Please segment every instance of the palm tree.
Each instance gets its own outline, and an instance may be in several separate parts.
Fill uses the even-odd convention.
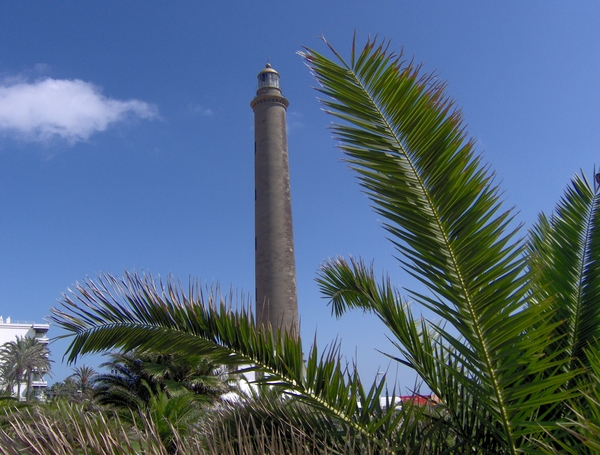
[[[63,381],[58,381],[52,384],[46,391],[47,396],[51,401],[64,400],[73,403],[82,401],[82,397],[80,391],[82,385],[71,376],[69,376]]]
[[[0,350],[0,357],[3,363],[11,374],[8,376],[13,378],[17,384],[17,396],[20,401],[21,397],[21,386],[24,378],[27,384],[26,395],[26,401],[29,401],[31,397],[32,383],[34,375],[39,374],[47,374],[50,370],[50,361],[48,357],[48,351],[45,345],[41,344],[36,338],[22,337],[17,337],[15,341],[5,343]]]
[[[94,377],[97,373],[94,368],[84,365],[80,367],[74,367],[73,369],[74,373],[68,377],[72,378],[76,378],[81,386],[81,394],[85,395],[88,389],[88,384],[92,381]]]
[[[94,398],[99,404],[119,409],[138,410],[147,406],[151,397],[151,388],[148,388],[152,382],[149,376],[144,373],[142,363],[136,356],[129,353],[112,352],[107,354],[110,360],[103,363],[99,366],[108,369],[108,373],[100,373],[94,377],[93,382]]]
[[[133,352],[112,352],[108,354],[110,360],[100,365],[110,371],[93,377],[94,395],[99,403],[132,410],[148,407],[152,397],[164,392],[167,397],[187,391],[195,395],[195,399],[209,403],[230,390],[223,375],[220,367],[207,357],[192,355],[185,357],[173,354]]]
[[[141,361],[144,372],[163,390],[170,394],[183,390],[187,390],[199,396],[204,396],[208,402],[231,390],[227,383],[227,372],[222,366],[217,364],[209,356],[191,355],[183,357],[172,353],[155,353],[135,353],[136,357]]]
[[[9,363],[2,361],[0,356],[0,375],[2,390],[2,394],[12,395],[14,390],[16,380],[15,376],[15,372],[13,366]]]
[[[369,40],[360,52],[354,42],[348,62],[330,46],[333,60],[309,48],[301,54],[319,83],[325,110],[339,120],[331,128],[383,223],[406,271],[420,281],[425,289],[409,290],[407,299],[386,278],[377,281],[374,270],[359,259],[334,258],[322,265],[317,279],[337,318],[353,308],[374,313],[391,332],[396,352],[389,356],[414,369],[442,402],[437,412],[408,415],[408,410],[380,409],[381,380],[366,388],[355,371],[341,362],[336,344],[321,354],[313,345],[304,363],[301,341],[274,331],[256,329],[250,312],[231,310],[233,303],[215,290],[203,291],[196,282],[186,288],[171,278],[164,284],[150,276],[126,273],[123,279],[104,274],[96,281],[85,281],[63,298],[62,308],[53,310],[53,320],[73,338],[66,354],[70,362],[85,354],[113,349],[172,350],[182,355],[209,354],[222,363],[245,365],[265,373],[264,380],[319,412],[336,420],[342,435],[406,449],[407,453],[478,453],[511,454],[553,449],[563,435],[571,434],[573,443],[578,444],[575,409],[584,401],[580,389],[593,378],[589,353],[598,351],[600,336],[600,195],[598,185],[577,176],[553,215],[543,216],[525,241],[510,211],[502,208],[494,176],[477,155],[462,125],[461,115],[444,94],[444,85],[389,50],[389,44]],[[414,316],[408,298],[433,312],[443,323],[435,323]],[[582,444],[578,453],[587,453]]]

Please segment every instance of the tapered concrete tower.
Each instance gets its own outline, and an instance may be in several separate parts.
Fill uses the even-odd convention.
[[[292,221],[286,124],[286,112],[289,102],[281,93],[279,82],[280,76],[268,63],[264,69],[258,73],[258,92],[250,105],[254,112],[255,120],[255,272],[256,294],[256,317],[258,326],[271,326],[298,335],[298,315],[294,247]]]

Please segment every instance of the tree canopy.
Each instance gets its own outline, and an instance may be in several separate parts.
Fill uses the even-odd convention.
[[[32,394],[32,382],[36,374],[42,375],[50,372],[50,362],[47,347],[35,338],[23,337],[17,337],[15,341],[11,341],[4,344],[0,349],[0,361],[2,365],[3,382],[12,394],[12,386],[16,383],[17,391],[17,396],[20,401],[21,398],[22,383],[26,382],[26,401],[30,401]]]

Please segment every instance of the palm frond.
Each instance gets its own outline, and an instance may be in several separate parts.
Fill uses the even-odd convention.
[[[233,311],[233,302],[214,290],[205,292],[197,282],[190,283],[186,292],[179,283],[169,279],[165,284],[149,275],[126,273],[122,280],[106,274],[95,281],[87,280],[62,298],[62,308],[52,308],[51,320],[68,333],[64,337],[73,338],[65,355],[69,362],[75,361],[80,355],[111,350],[161,352],[193,356],[208,355],[217,363],[242,366],[244,371],[254,370],[264,373],[263,381],[333,416],[350,431],[372,438],[377,427],[370,417],[371,408],[359,406],[359,397],[374,396],[373,390],[365,390],[357,372],[351,369],[343,362],[337,345],[333,345],[321,355],[315,343],[304,360],[301,341],[284,333],[255,328],[252,314],[239,305],[237,311]]]
[[[443,91],[444,87],[434,76],[421,73],[419,68],[390,52],[387,44],[369,40],[358,55],[354,44],[349,64],[331,47],[335,62],[308,48],[302,55],[320,84],[319,91],[327,97],[321,101],[327,112],[342,120],[331,127],[350,165],[358,174],[360,182],[378,213],[386,219],[384,226],[392,236],[392,242],[402,256],[401,262],[406,270],[424,284],[431,294],[411,292],[413,298],[437,314],[452,327],[451,331],[430,326],[446,344],[439,356],[421,361],[442,365],[451,355],[457,369],[444,369],[492,414],[488,430],[504,443],[508,453],[516,453],[518,438],[530,431],[527,423],[542,405],[553,406],[565,397],[554,393],[558,386],[552,380],[546,384],[528,379],[557,369],[557,359],[543,356],[551,329],[542,329],[528,334],[526,329],[548,318],[541,306],[525,306],[528,282],[523,242],[514,239],[518,229],[512,229],[512,214],[501,207],[498,188],[493,185],[493,175],[475,154],[473,142],[467,140],[461,117]],[[405,319],[404,333],[415,332],[414,324]],[[338,314],[341,308],[338,301],[333,310]],[[357,273],[354,279],[359,283],[362,277]],[[420,350],[412,340],[411,349]],[[433,377],[424,377],[425,382],[433,381]]]
[[[549,301],[553,320],[559,323],[556,329],[560,339],[548,349],[554,351],[560,349],[564,351],[563,355],[567,362],[566,369],[576,369],[589,366],[585,352],[589,349],[597,350],[600,337],[600,249],[600,192],[597,184],[590,184],[583,175],[574,177],[571,185],[566,191],[555,211],[549,218],[542,215],[531,231],[529,245],[530,268],[534,277],[532,290],[534,302]]]

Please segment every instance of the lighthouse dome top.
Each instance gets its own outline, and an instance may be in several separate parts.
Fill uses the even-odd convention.
[[[280,76],[278,72],[271,67],[270,63],[267,63],[265,68],[259,72],[257,76],[258,80],[258,89],[265,88],[280,88],[279,81]]]

